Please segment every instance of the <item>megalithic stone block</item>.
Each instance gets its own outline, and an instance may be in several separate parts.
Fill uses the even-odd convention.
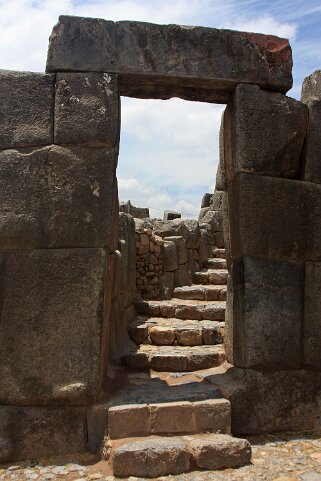
[[[307,105],[309,112],[309,122],[306,139],[304,153],[303,161],[302,178],[307,181],[321,183],[321,163],[320,159],[321,153],[321,71],[317,70],[312,74],[304,79],[301,96],[301,100]]]
[[[107,320],[104,315],[104,293],[108,280],[106,274],[107,259],[104,249],[46,249],[10,251],[1,251],[0,260],[1,300],[0,334],[0,404],[31,405],[88,405],[96,401],[101,389],[103,373],[102,360],[104,356],[104,331]]]
[[[306,267],[305,292],[304,303],[303,345],[303,357],[302,362],[305,367],[321,371],[321,299],[320,295],[321,289],[321,262],[307,262]]]
[[[3,463],[26,459],[32,459],[47,458],[53,456],[63,456],[69,453],[85,453],[87,450],[87,432],[86,411],[86,407],[66,406],[6,406],[4,405],[0,407],[0,442],[1,446],[0,455],[0,462]]]
[[[31,72],[22,72],[8,71],[0,70],[0,149],[6,149],[46,145],[53,143],[54,105],[55,79],[55,75],[51,75]]]
[[[308,123],[308,109],[303,103],[278,93],[269,92],[262,90],[257,86],[251,85],[238,85],[224,115],[224,129],[226,133],[225,142],[225,160],[228,179],[230,180],[240,172],[252,173],[274,177],[293,178],[299,173],[300,167],[301,155]]]
[[[98,148],[94,149],[76,146],[71,147],[51,146],[30,151],[30,149],[6,150],[0,152],[0,248],[7,249],[58,247],[102,247],[112,245],[113,241],[115,225],[113,213],[115,177],[117,154],[115,149]]]
[[[47,72],[66,71],[100,71],[119,74],[121,95],[148,98],[169,98],[175,96],[191,100],[226,103],[238,83],[254,83],[268,90],[287,92],[292,85],[292,60],[291,49],[287,40],[275,36],[199,27],[189,27],[177,25],[159,25],[142,22],[130,21],[113,22],[107,20],[65,16],[61,16],[51,35],[47,63]]]
[[[304,263],[295,263],[262,259],[249,257],[244,257],[233,262],[232,269],[233,286],[229,293],[234,299],[229,298],[227,339],[225,341],[229,358],[236,367],[260,369],[299,369],[301,365],[301,337],[303,318],[302,310],[304,294]]]
[[[99,72],[71,73],[58,73],[56,80],[55,111],[54,139],[56,144],[74,144],[116,148],[119,142],[120,122],[120,104],[117,75]]]
[[[321,188],[319,184],[294,180],[282,179],[242,173],[233,181],[228,195],[229,203],[231,254],[234,259],[243,255],[296,261],[321,260]]]

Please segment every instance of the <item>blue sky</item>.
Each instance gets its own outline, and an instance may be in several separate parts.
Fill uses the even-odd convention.
[[[214,27],[273,34],[289,38],[293,49],[294,66],[293,70],[294,86],[288,95],[299,98],[303,78],[321,67],[321,0],[273,0],[267,1],[253,0],[145,0],[0,0],[0,69],[43,71],[45,67],[48,39],[53,26],[62,14],[96,17],[114,20],[138,20],[159,23],[174,23]],[[165,101],[141,100],[122,98],[122,125],[121,144],[118,173],[120,196],[122,200],[130,199],[137,205],[150,207],[153,216],[161,216],[163,209],[178,209],[187,217],[197,215],[203,193],[213,189],[218,158],[218,132],[223,106],[189,102],[176,99]]]

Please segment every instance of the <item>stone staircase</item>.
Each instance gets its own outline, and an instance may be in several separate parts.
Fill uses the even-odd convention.
[[[104,454],[111,464],[114,475],[122,477],[131,476],[154,477],[185,472],[197,469],[211,469],[234,468],[249,463],[251,458],[251,447],[246,440],[233,438],[229,435],[231,428],[231,405],[212,384],[206,383],[201,375],[197,376],[199,370],[220,368],[226,359],[223,344],[227,273],[225,258],[208,258],[201,270],[193,275],[194,285],[175,288],[173,299],[154,301],[139,300],[136,304],[137,318],[129,325],[129,334],[137,348],[123,357],[123,363],[130,368],[129,377],[137,382],[112,398],[113,405],[108,407],[108,437],[105,444]]]

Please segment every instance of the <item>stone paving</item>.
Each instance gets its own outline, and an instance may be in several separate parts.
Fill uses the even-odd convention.
[[[193,472],[180,475],[159,477],[158,481],[235,481],[239,480],[252,481],[262,480],[273,481],[321,481],[321,436],[313,433],[294,433],[289,434],[260,436],[248,438],[252,445],[253,453],[251,465],[236,469],[230,469],[219,471]],[[44,461],[18,463],[0,467],[0,480],[21,481],[115,481],[119,478],[113,477],[108,470],[108,465],[90,456],[80,456],[64,462],[60,459]],[[128,481],[144,481],[144,478],[129,477]]]

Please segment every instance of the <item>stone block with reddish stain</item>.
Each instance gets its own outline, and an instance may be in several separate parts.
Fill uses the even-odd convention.
[[[102,71],[119,74],[121,95],[148,98],[169,98],[174,96],[192,100],[226,103],[236,86],[241,83],[253,83],[270,90],[284,93],[292,87],[292,55],[288,40],[274,36],[201,27],[189,27],[177,25],[161,25],[132,21],[111,22],[107,20],[61,16],[51,35],[47,63],[47,71]]]

